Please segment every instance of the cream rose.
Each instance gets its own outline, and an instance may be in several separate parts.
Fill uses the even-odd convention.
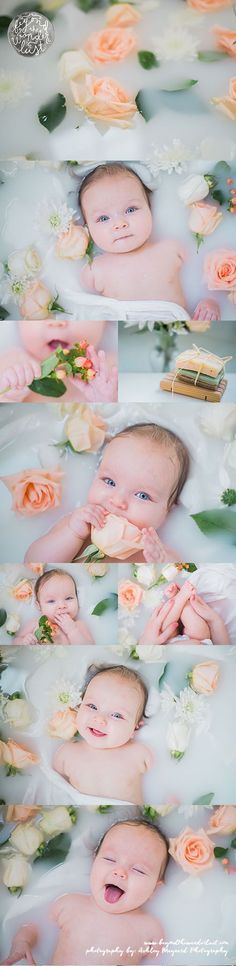
[[[26,579],[27,578],[22,578],[16,585],[11,588],[10,593],[13,598],[18,601],[27,601],[32,598],[33,592],[32,586],[31,582]]]
[[[185,206],[191,205],[195,203],[204,199],[209,193],[209,186],[204,176],[195,174],[188,177],[179,187],[178,192],[179,197],[183,202]]]
[[[44,564],[42,563],[27,562],[27,566],[32,572],[38,576],[42,576],[42,575],[44,571]]]
[[[35,469],[23,471],[14,475],[1,478],[12,494],[12,509],[16,512],[26,515],[33,515],[54,509],[61,504],[62,490],[61,481],[64,474],[59,467],[52,470],[39,470]]]
[[[55,253],[57,257],[73,260],[82,259],[85,255],[89,241],[89,231],[85,228],[71,223],[69,229],[58,236],[55,248]]]
[[[220,669],[218,663],[211,661],[207,661],[207,662],[195,665],[189,677],[189,683],[191,687],[196,693],[208,695],[214,692],[218,685],[220,674]]]
[[[213,834],[211,833],[222,835],[235,833],[236,829],[236,805],[225,805],[217,808],[213,813],[210,818],[208,834]]]
[[[18,616],[16,615],[9,615],[5,625],[5,629],[10,637],[11,636],[12,636],[19,630],[20,626],[20,620]]]
[[[44,840],[43,832],[37,827],[29,823],[27,824],[18,824],[12,832],[9,840],[10,844],[16,848],[26,856],[31,856],[36,852]]]
[[[5,702],[4,707],[4,718],[10,726],[23,729],[29,725],[31,721],[31,712],[29,703],[23,698],[14,698],[13,700],[9,699]]]
[[[24,822],[28,821],[28,819],[36,815],[40,809],[39,810],[39,806],[10,805],[8,805],[6,811],[6,821],[9,822],[16,822],[14,821]]]
[[[105,563],[97,561],[98,562],[94,561],[87,565],[86,564],[86,569],[90,576],[96,579],[96,578],[100,578],[104,577],[108,570],[108,565]]]
[[[135,564],[135,576],[139,583],[143,585],[144,587],[148,588],[156,582],[158,578],[158,571],[155,564],[150,564],[143,563],[145,564]]]
[[[137,112],[137,107],[135,103],[126,91],[112,78],[104,78],[94,77],[90,74],[87,74],[84,79],[75,79],[70,81],[70,85],[75,104],[94,120],[108,123],[109,125],[116,124],[123,128],[131,127],[134,116]]]
[[[59,71],[61,79],[70,80],[73,78],[93,71],[94,68],[91,60],[90,60],[82,49],[70,50],[63,53],[59,62]]]
[[[231,57],[236,58],[236,31],[230,30],[216,25],[213,29],[218,47],[226,51]]]
[[[215,11],[219,9],[222,9],[231,5],[231,0],[187,0],[188,6],[200,13],[210,13]]]
[[[141,588],[135,583],[131,581],[127,580],[120,582],[118,591],[119,605],[124,608],[129,610],[133,610],[137,608],[142,601],[143,592]]]
[[[106,17],[106,21],[109,26],[116,27],[127,27],[139,22],[141,20],[141,16],[140,12],[136,9],[129,3],[117,3],[107,11]]]
[[[18,278],[22,276],[29,276],[36,273],[41,269],[42,263],[41,259],[36,249],[30,247],[23,250],[18,250],[11,253],[8,258],[8,267],[10,274]]]
[[[71,416],[67,420],[65,428],[66,435],[73,448],[77,452],[89,451],[96,452],[103,445],[107,429],[107,425],[96,412],[91,409],[85,404],[81,404]]]
[[[23,296],[20,301],[20,307],[21,317],[26,320],[44,320],[49,317],[50,311],[50,305],[53,301],[53,297],[47,287],[40,280],[34,282],[28,286]]]
[[[188,827],[178,836],[174,838],[170,838],[169,849],[170,854],[186,873],[196,875],[209,870],[212,866],[214,862],[214,845],[208,837],[207,833],[202,829],[195,831]]]
[[[202,236],[207,236],[213,233],[221,222],[223,218],[223,214],[219,211],[218,207],[202,203],[196,203],[191,206],[189,217],[189,229],[196,234]]]
[[[137,527],[130,523],[126,519],[108,513],[104,527],[100,529],[91,526],[91,538],[96,547],[109,557],[114,557],[120,560],[124,560],[137,553],[137,550],[142,549],[143,541],[142,533]]]
[[[209,291],[219,290],[224,291],[230,291],[236,288],[236,250],[230,249],[219,249],[219,250],[209,252],[206,256],[204,262],[204,272],[207,282]]]
[[[162,659],[164,651],[163,645],[141,645],[137,644],[135,649],[138,656],[140,660],[144,661],[146,663],[154,663],[158,662]]]
[[[50,737],[55,738],[59,737],[65,740],[71,739],[75,734],[77,730],[77,725],[76,721],[77,717],[77,713],[75,709],[67,708],[64,710],[55,712],[48,722],[48,733]]]
[[[180,576],[179,575],[179,568],[174,564],[167,564],[162,570],[162,576],[168,581],[175,581],[176,577]]]
[[[190,736],[191,731],[187,724],[183,721],[175,721],[169,724],[167,731],[167,746],[170,753],[172,757],[178,759],[182,758],[189,744]]]
[[[69,831],[76,820],[76,813],[73,807],[58,806],[47,810],[42,810],[42,818],[39,823],[38,827],[40,828],[46,837],[52,837],[63,832]]]
[[[21,770],[26,768],[30,765],[38,763],[39,759],[37,755],[29,751],[29,750],[14,741],[10,740],[6,743],[3,743],[4,747],[2,751],[3,757],[3,762],[10,767],[15,768]]]
[[[12,854],[7,859],[3,859],[3,884],[11,891],[17,891],[24,888],[28,881],[31,869],[31,867],[23,855]]]
[[[86,42],[85,46],[85,50],[89,57],[96,63],[101,64],[120,61],[124,59],[136,50],[136,37],[132,32],[121,27],[108,27],[101,31],[92,33]]]

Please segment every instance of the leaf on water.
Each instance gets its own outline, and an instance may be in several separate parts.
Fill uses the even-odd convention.
[[[84,11],[83,12],[87,13],[97,7],[101,7],[101,0],[76,0],[76,3],[80,10]]]
[[[183,92],[190,89],[191,88],[197,84],[198,84],[198,80],[196,79],[185,79],[177,81],[172,81],[169,85],[164,88],[160,89],[164,93],[170,93]]]
[[[215,858],[222,858],[227,855],[228,851],[228,848],[225,848],[217,846],[214,848],[214,852]]]
[[[0,16],[0,36],[4,35],[6,33],[11,22],[11,18],[7,16]]]
[[[5,623],[7,618],[7,614],[6,610],[2,608],[1,610],[0,608],[0,627],[2,627]]]
[[[97,604],[91,614],[95,616],[100,616],[109,610],[116,611],[118,608],[118,595],[115,593],[110,593],[108,597],[102,600]]]
[[[209,63],[218,61],[228,56],[226,52],[213,50],[201,50],[203,51],[198,51],[198,60],[204,62]]]
[[[194,805],[205,806],[207,806],[211,804],[214,798],[214,792],[210,792],[212,793],[209,793],[200,797],[193,802]]]
[[[4,320],[9,317],[9,313],[1,304],[0,307],[0,319],[1,321]]]
[[[43,860],[49,861],[54,866],[64,861],[69,851],[71,845],[71,841],[70,836],[66,833],[60,833],[47,843],[46,847],[42,854],[37,855],[34,861],[38,861]]]
[[[160,62],[156,57],[154,53],[148,50],[141,50],[139,51],[138,52],[138,59],[140,64],[145,70],[149,70],[154,68],[158,68],[160,66]]]
[[[212,536],[217,535],[221,532],[226,532],[232,535],[236,535],[236,513],[230,510],[220,510],[216,509],[216,510],[203,511],[199,513],[191,515],[191,516],[203,534]]]
[[[38,117],[40,124],[46,128],[50,133],[56,128],[60,125],[64,118],[66,113],[66,101],[64,95],[58,92],[54,97],[40,108],[38,112]]]

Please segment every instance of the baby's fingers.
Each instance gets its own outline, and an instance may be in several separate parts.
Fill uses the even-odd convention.
[[[6,369],[2,376],[0,380],[0,387],[1,391],[2,391],[7,388],[15,389],[19,387],[18,377],[16,367],[8,367],[10,368]]]
[[[161,644],[168,643],[175,634],[176,631],[178,627],[178,623],[174,622],[173,622],[169,624],[165,630],[165,631],[161,632],[159,636],[159,643]]]

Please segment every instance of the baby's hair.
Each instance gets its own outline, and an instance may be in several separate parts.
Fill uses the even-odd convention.
[[[76,582],[74,578],[71,574],[64,570],[55,568],[50,570],[39,576],[35,584],[34,590],[36,601],[39,602],[39,595],[40,591],[45,584],[47,584],[51,577],[58,576],[63,576],[70,577],[73,582],[76,596],[78,601],[78,594]]]
[[[140,706],[138,714],[138,723],[145,715],[145,709],[148,699],[148,689],[142,677],[135,671],[123,665],[118,665],[100,664],[102,665],[91,664],[88,668],[85,678],[82,693],[82,700],[86,692],[89,683],[97,676],[105,673],[109,673],[120,677],[124,680],[138,687],[140,692],[141,697]]]
[[[108,828],[100,840],[95,850],[95,856],[97,856],[104,841],[108,833],[111,829],[116,827],[123,826],[143,827],[147,829],[153,833],[157,835],[162,842],[165,847],[165,855],[162,862],[159,875],[159,880],[163,879],[169,860],[169,845],[168,840],[162,831],[155,824],[148,821],[143,818],[131,819],[117,821]]]
[[[95,168],[83,179],[79,192],[78,200],[80,208],[84,218],[86,219],[85,213],[83,209],[83,197],[88,187],[92,184],[100,181],[105,176],[113,176],[122,173],[127,172],[137,178],[142,188],[148,204],[151,211],[151,191],[145,185],[139,176],[132,168],[125,164],[116,162],[117,163],[106,164],[102,164]]]
[[[177,502],[188,476],[190,465],[190,457],[187,448],[178,435],[171,430],[159,425],[155,423],[138,423],[134,425],[128,426],[113,438],[117,439],[126,435],[139,436],[167,447],[168,448],[173,447],[177,456],[179,464],[179,475],[176,483],[169,497],[167,506],[169,510]]]

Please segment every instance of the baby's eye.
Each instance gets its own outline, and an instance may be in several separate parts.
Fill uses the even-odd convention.
[[[137,867],[133,867],[133,871],[135,871],[143,875],[147,874],[141,869]]]
[[[115,485],[116,485],[114,480],[108,477],[104,477],[106,478],[103,478],[103,482],[107,484],[106,485],[115,487]]]
[[[114,864],[115,860],[114,859],[107,856],[105,856],[103,857],[105,861],[113,862]]]
[[[114,713],[113,712],[112,717],[117,718],[123,720],[124,720],[123,716],[120,713],[116,712],[118,713]]]
[[[69,596],[65,599],[68,600],[73,600],[73,597],[71,596]]]
[[[151,499],[151,497],[144,491],[139,491],[134,495],[136,496],[140,499],[144,501],[150,501]]]
[[[51,600],[47,600],[49,601],[46,603],[51,604],[55,603],[55,600],[53,599],[49,599]]]
[[[126,210],[126,212],[127,214],[132,213],[138,210],[138,208],[134,206],[129,206]]]
[[[101,222],[101,223],[105,222],[109,220],[109,216],[107,215],[102,215],[98,217],[97,222],[97,223]]]
[[[87,704],[87,708],[88,707],[94,710],[97,710],[97,708],[94,704],[90,703],[91,704]]]

